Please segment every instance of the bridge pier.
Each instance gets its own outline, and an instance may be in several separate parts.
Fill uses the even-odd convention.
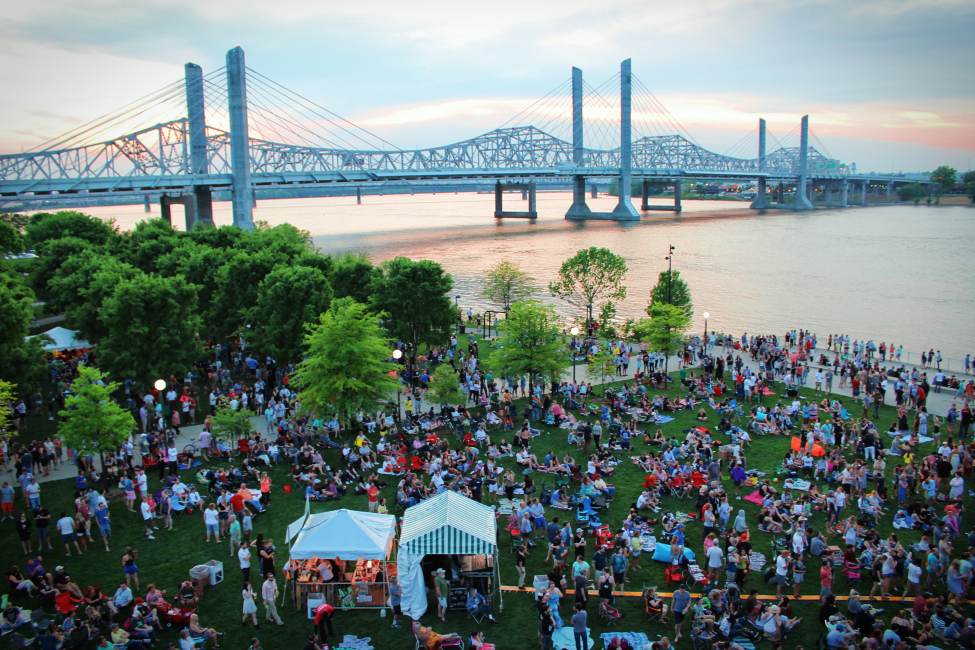
[[[507,217],[537,219],[537,208],[536,185],[534,182],[525,183],[503,184],[500,180],[495,183],[495,208],[494,217],[498,219]],[[504,211],[503,206],[503,193],[504,189],[520,189],[529,202],[528,211]]]
[[[150,197],[148,194],[144,195],[144,212],[148,214],[149,213],[151,213],[151,201]]]
[[[583,84],[582,71],[576,67],[572,67],[572,126],[573,148],[573,164],[577,167],[581,167],[584,162]],[[585,188],[586,176],[578,175],[573,175],[573,202],[565,215],[565,219],[584,220],[592,217],[592,211],[586,203]],[[591,188],[592,198],[596,198],[596,188],[594,183]]]
[[[849,186],[846,180],[840,181],[839,195],[840,205],[844,208],[848,207],[849,190]]]
[[[801,120],[800,148],[799,155],[799,172],[795,200],[792,207],[797,210],[808,210],[814,208],[808,197],[808,150],[809,132],[808,115],[804,115]]]
[[[171,206],[172,200],[169,196],[162,195],[160,198],[160,214],[162,219],[171,226],[172,225]]]
[[[190,164],[190,172],[195,175],[207,175],[208,171],[204,89],[202,69],[199,65],[187,63],[184,69],[186,101],[187,105]],[[212,194],[209,186],[195,185],[193,189],[192,209],[186,201],[186,228],[189,232],[198,222],[209,226],[213,226],[212,209]]]
[[[757,187],[755,197],[752,202],[750,208],[758,210],[766,210],[769,206],[767,194],[766,179],[764,176],[759,176],[757,180]],[[765,172],[766,166],[766,121],[763,119],[759,119],[758,158],[758,172]]]
[[[357,186],[356,189],[356,201],[357,205],[361,205],[362,203],[362,193],[361,186]]]
[[[233,181],[232,186],[233,225],[249,231],[254,228],[253,217],[253,196],[250,173],[250,158],[246,90],[246,67],[244,53],[239,46],[228,51],[226,58],[228,109],[230,118],[231,164]]]
[[[885,193],[885,197],[887,201],[893,201],[894,184],[893,180],[886,183]]]
[[[651,183],[648,179],[643,179],[642,183],[641,200],[641,211],[672,211],[679,214],[682,210],[682,180],[673,180],[673,192],[674,198],[672,206],[650,204],[649,199],[649,190]]]
[[[632,146],[631,113],[632,89],[631,60],[627,59],[621,63],[620,84],[621,117],[620,138],[620,169],[618,203],[610,216],[620,221],[638,221],[640,217],[632,202]]]
[[[594,182],[591,186],[591,193],[590,195],[592,199],[594,199],[598,198],[598,191],[597,186]]]
[[[864,181],[860,184],[859,199],[858,204],[862,206],[867,206],[867,190],[868,182]]]

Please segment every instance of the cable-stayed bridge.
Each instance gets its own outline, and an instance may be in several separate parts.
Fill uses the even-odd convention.
[[[680,210],[683,181],[739,181],[757,186],[752,207],[813,208],[813,198],[835,206],[866,202],[868,192],[882,191],[889,200],[897,183],[930,181],[924,177],[857,174],[855,167],[831,158],[810,130],[807,115],[794,132],[799,142],[790,147],[767,132],[764,119],[731,153],[719,154],[700,146],[632,72],[629,59],[623,62],[619,73],[595,89],[583,80],[582,71],[574,67],[570,78],[497,129],[469,139],[428,149],[403,149],[245,65],[243,49],[229,50],[225,67],[205,75],[198,65],[186,63],[185,78],[26,152],[0,155],[0,208],[19,209],[58,204],[92,204],[159,200],[166,218],[172,203],[184,205],[188,228],[199,222],[212,222],[212,196],[226,194],[232,199],[234,224],[250,229],[255,196],[293,192],[306,196],[332,192],[339,186],[362,188],[406,183],[416,191],[447,185],[495,183],[496,217],[534,217],[537,184],[572,184],[574,199],[565,216],[569,219],[640,219],[629,190],[635,182],[642,184],[641,210],[659,209]],[[586,203],[586,179],[613,179],[620,189],[618,206],[610,213],[594,213]],[[520,187],[530,199],[527,212],[505,212],[501,192]],[[652,184],[673,186],[674,206],[651,206],[648,201]],[[614,93],[619,88],[618,106],[602,95],[607,87]],[[168,111],[174,116],[147,124],[145,120]]]

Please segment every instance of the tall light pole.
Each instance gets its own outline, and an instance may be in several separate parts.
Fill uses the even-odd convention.
[[[704,321],[704,331],[703,348],[703,352],[705,357],[707,356],[708,336],[708,320],[710,315],[708,311],[703,313]]]
[[[396,421],[399,421],[400,417],[400,404],[401,382],[398,376],[397,377],[398,384],[396,392],[397,398],[397,406]],[[392,351],[392,356],[398,365],[404,353],[398,348]]]
[[[668,261],[668,295],[667,300],[668,304],[672,304],[672,260],[673,254],[675,250],[675,246],[671,245],[669,247],[669,252],[665,259]]]
[[[459,309],[459,303],[460,295],[454,295],[455,307],[455,312],[457,316],[458,322],[458,336],[460,335],[463,324],[463,318],[461,313]]]
[[[569,330],[572,336],[571,353],[572,360],[573,378],[573,384],[577,383],[576,382],[576,359],[575,340],[579,333],[579,328],[574,326]]]

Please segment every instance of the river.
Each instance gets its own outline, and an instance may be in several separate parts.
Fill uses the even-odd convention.
[[[551,301],[544,289],[566,257],[587,246],[604,246],[623,256],[629,265],[627,299],[618,306],[620,318],[641,317],[657,275],[665,269],[668,243],[675,246],[674,266],[689,283],[695,307],[694,330],[703,330],[703,312],[710,312],[709,328],[726,332],[782,332],[791,327],[808,327],[824,340],[829,332],[844,332],[855,338],[876,338],[904,346],[915,362],[921,350],[941,349],[950,367],[955,369],[966,352],[975,352],[971,326],[975,317],[975,210],[966,207],[882,206],[798,213],[775,210],[759,215],[735,201],[685,201],[682,215],[656,211],[634,225],[605,222],[571,223],[562,219],[571,199],[567,192],[538,193],[538,220],[493,219],[493,194],[460,194],[367,196],[356,206],[355,197],[261,201],[254,217],[272,224],[288,222],[311,233],[316,245],[326,252],[363,251],[376,262],[399,255],[437,260],[453,275],[461,305],[485,306],[478,294],[482,273],[499,259],[510,259],[538,280],[540,297]],[[124,229],[145,217],[140,206],[89,209],[99,216],[115,218]],[[230,222],[229,203],[214,205],[216,223]],[[505,209],[525,209],[519,194],[505,194]],[[615,198],[588,199],[592,209],[611,210]],[[561,312],[572,315],[571,306],[558,304]]]

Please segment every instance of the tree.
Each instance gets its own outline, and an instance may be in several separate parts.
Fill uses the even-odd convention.
[[[36,246],[35,250],[38,256],[33,267],[31,275],[31,284],[39,297],[43,300],[50,300],[49,285],[52,279],[58,272],[65,260],[76,254],[91,255],[95,253],[96,249],[90,242],[76,237],[67,236],[59,239],[46,240]]]
[[[42,243],[66,237],[72,237],[84,240],[95,246],[102,246],[110,243],[118,236],[118,232],[113,222],[107,222],[95,217],[76,211],[61,211],[53,213],[37,213],[31,216],[26,228],[26,241],[28,246],[35,251]]]
[[[675,270],[671,272],[665,271],[660,272],[656,285],[652,288],[650,296],[650,303],[647,309],[648,314],[653,304],[670,304],[680,307],[685,310],[689,317],[693,317],[693,307],[690,290],[687,284],[681,276],[680,271]]]
[[[296,360],[303,350],[302,336],[307,324],[315,322],[328,307],[332,299],[332,290],[324,274],[317,269],[304,266],[279,266],[263,279],[258,288],[256,305],[250,312],[248,320],[252,327],[252,336],[255,347],[284,363]]]
[[[11,435],[7,430],[9,425],[16,395],[15,390],[15,385],[10,382],[4,380],[0,380],[0,434]]]
[[[529,275],[521,270],[518,266],[507,260],[501,260],[487,271],[482,290],[482,297],[500,306],[507,313],[512,303],[529,297],[533,290]]]
[[[67,323],[89,341],[99,342],[107,333],[102,321],[102,310],[105,303],[120,283],[141,273],[138,269],[110,255],[84,253],[74,255],[67,259],[49,283],[50,305],[64,312]]]
[[[903,185],[896,189],[901,201],[913,201],[917,203],[928,194],[927,190],[920,183],[913,183],[909,184]]]
[[[930,177],[932,181],[939,184],[941,192],[952,190],[955,186],[957,176],[957,172],[952,166],[942,165],[937,168],[931,173]]]
[[[449,336],[451,328],[456,321],[456,314],[449,294],[454,285],[452,279],[438,263],[428,260],[414,261],[401,256],[383,263],[372,285],[371,303],[375,311],[383,313],[386,330],[393,337],[410,345],[410,353],[414,364],[421,344],[434,345],[444,342]]]
[[[99,343],[99,361],[115,375],[145,383],[172,375],[181,376],[199,357],[201,346],[198,338],[201,322],[196,305],[196,287],[179,279],[145,274],[138,274],[120,282],[104,304],[102,311],[102,324],[105,334]]]
[[[429,388],[426,395],[426,399],[441,406],[463,404],[466,399],[466,395],[460,384],[459,375],[449,364],[442,363],[434,370],[429,383]]]
[[[256,413],[244,408],[233,409],[228,405],[219,406],[212,417],[213,431],[218,439],[234,443],[240,438],[249,436],[253,429],[251,419]]]
[[[588,360],[588,373],[590,378],[599,377],[599,383],[602,384],[606,382],[606,377],[611,376],[615,376],[616,368],[616,356],[609,350],[601,346],[598,351]]]
[[[659,302],[648,309],[650,319],[641,319],[634,324],[633,329],[635,338],[639,341],[648,343],[651,350],[665,354],[665,371],[668,357],[676,354],[682,350],[685,331],[690,327],[691,319],[685,310],[677,306]]]
[[[359,254],[348,254],[335,258],[330,280],[336,298],[350,297],[364,304],[369,304],[372,283],[376,280],[379,273],[378,269],[374,267],[366,256]]]
[[[383,334],[378,315],[369,313],[366,306],[349,298],[342,298],[333,301],[328,311],[322,314],[318,322],[308,326],[305,337],[306,353],[293,375],[293,380],[301,392],[302,409],[321,415],[334,413],[350,426],[354,415],[358,410],[371,411],[384,402],[398,389],[399,383],[391,374],[396,368],[389,360],[391,345]]]
[[[68,446],[83,454],[112,452],[127,440],[136,425],[133,415],[113,400],[112,395],[121,385],[117,382],[110,382],[98,369],[81,364],[78,368],[78,375],[72,383],[70,395],[65,399],[65,408],[58,413],[63,419],[57,431]]]
[[[0,219],[0,256],[8,254],[14,254],[22,252],[24,249],[25,241],[22,235],[15,225],[10,221],[6,219]]]
[[[624,299],[626,295],[626,287],[622,284],[627,271],[627,265],[624,259],[605,248],[591,247],[579,251],[572,257],[563,262],[556,281],[549,284],[550,292],[576,306],[585,308],[587,326],[591,328],[594,307],[601,308],[602,303]]]
[[[179,246],[185,235],[173,229],[171,224],[161,219],[153,219],[139,222],[131,232],[125,234],[119,241],[117,248],[119,257],[147,273],[155,273],[160,271],[160,260]]]
[[[499,324],[500,337],[496,341],[496,349],[488,356],[488,366],[502,376],[517,377],[527,374],[531,385],[535,384],[536,378],[552,377],[559,378],[571,362],[570,351],[561,333],[558,317],[553,307],[532,300],[513,303],[505,320]]]
[[[962,178],[962,182],[965,190],[965,194],[969,197],[972,202],[975,203],[975,171],[967,171]]]
[[[15,273],[3,270],[0,274],[0,379],[6,380],[15,384],[26,394],[40,387],[44,379],[46,368],[41,337],[27,338],[34,315],[35,296],[22,277]]]
[[[208,310],[208,324],[216,338],[224,339],[238,334],[243,328],[251,311],[257,303],[257,291],[262,280],[270,274],[275,267],[287,264],[289,260],[270,250],[251,252],[236,249],[218,272],[217,287]]]

